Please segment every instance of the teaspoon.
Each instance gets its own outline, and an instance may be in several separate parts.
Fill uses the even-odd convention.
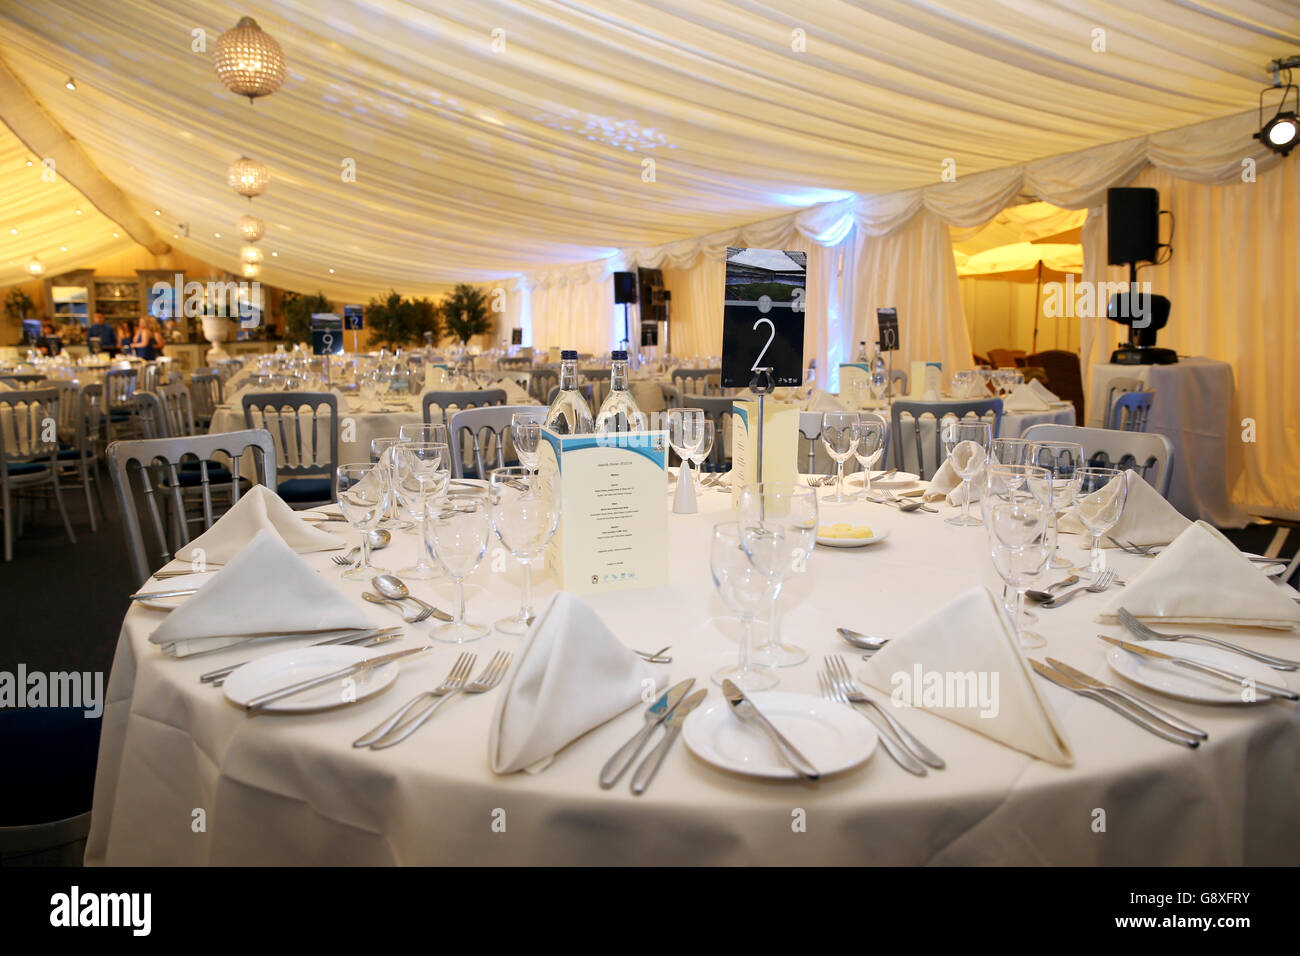
[[[451,621],[453,617],[445,612],[412,595],[403,581],[399,578],[392,574],[385,573],[372,578],[371,583],[379,593],[385,597],[395,600],[412,600],[423,609],[429,611],[431,615],[440,620]]]

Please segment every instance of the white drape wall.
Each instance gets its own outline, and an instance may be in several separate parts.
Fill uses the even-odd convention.
[[[608,261],[535,277],[529,291],[530,301],[527,308],[530,315],[533,344],[539,347],[557,347],[595,354],[610,351],[623,336],[623,306],[615,306],[612,273],[619,270],[621,263]],[[634,312],[629,319],[635,331],[636,316]]]
[[[700,258],[691,269],[664,268],[662,272],[665,288],[671,295],[670,346],[673,356],[680,357],[716,355],[720,353],[725,282],[725,263],[722,259],[705,256]]]

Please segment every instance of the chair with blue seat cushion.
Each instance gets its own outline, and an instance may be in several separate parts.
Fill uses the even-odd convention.
[[[15,510],[20,496],[34,490],[51,489],[70,541],[75,544],[76,540],[62,497],[59,477],[57,424],[59,417],[59,391],[55,388],[0,391],[0,507],[3,511],[5,561],[12,560],[15,531]],[[21,522],[16,529],[21,534]]]
[[[147,582],[152,568],[163,566],[191,540],[190,522],[176,522],[170,544],[165,518],[168,508],[183,511],[181,465],[187,461],[197,461],[199,481],[196,489],[201,497],[202,530],[207,530],[221,514],[214,491],[229,491],[230,505],[238,501],[244,485],[252,481],[276,488],[277,467],[275,446],[267,430],[257,429],[211,435],[114,442],[108,449],[107,457],[127,541],[129,557],[139,585]],[[224,484],[216,482],[208,472],[207,463],[214,460],[229,461],[230,478]],[[156,546],[157,558],[151,558],[141,518],[141,510],[150,518],[150,541]]]
[[[339,460],[339,423],[337,395],[329,392],[252,392],[241,398],[247,428],[264,428],[270,433],[275,444],[277,471],[280,481],[276,492],[297,511],[336,501]],[[301,479],[314,479],[308,483],[288,484]]]
[[[103,385],[108,427],[108,440],[139,437],[138,425],[135,418],[135,409],[133,398],[137,382],[137,370],[129,365],[110,368],[104,375]]]
[[[950,416],[961,420],[971,415],[984,421],[991,418],[992,437],[998,437],[1003,413],[1003,401],[999,399],[942,402],[922,401],[895,401],[891,407],[891,438],[894,454],[894,466],[905,471],[903,415],[910,416],[915,446],[917,473],[924,480],[930,480],[946,458],[942,447],[942,420]],[[935,420],[934,437],[934,456],[930,465],[925,460],[922,437],[922,418],[932,415]]]
[[[1090,465],[1097,467],[1112,467],[1135,470],[1166,499],[1172,481],[1174,449],[1169,439],[1158,433],[1138,432],[1045,423],[1031,426],[1021,437],[1030,441],[1066,441],[1080,444]]]
[[[84,494],[92,533],[98,531],[95,504],[89,491],[93,482],[100,514],[103,515],[103,504],[98,481],[99,445],[97,441],[102,425],[100,409],[102,386],[97,384],[82,384],[75,380],[59,381],[57,386],[60,394],[58,431],[60,440],[57,456],[61,483],[81,488]]]
[[[1136,432],[1146,432],[1154,393],[1150,390],[1122,392],[1114,401],[1111,407],[1108,429]]]
[[[517,412],[540,412],[537,405],[494,405],[461,410],[453,413],[448,424],[448,436],[451,460],[450,469],[453,478],[488,478],[492,469],[505,466],[508,462],[506,448],[510,441],[509,431],[513,415]],[[474,466],[472,470],[466,468],[466,447],[471,449]]]

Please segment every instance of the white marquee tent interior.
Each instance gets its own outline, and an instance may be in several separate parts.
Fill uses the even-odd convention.
[[[1233,364],[1238,414],[1257,423],[1233,497],[1244,506],[1300,513],[1300,437],[1295,426],[1300,292],[1296,166],[1252,140],[1268,61],[1300,50],[1300,14],[1292,0],[989,3],[973,1],[761,4],[709,0],[484,2],[137,0],[10,0],[0,11],[0,118],[12,133],[0,141],[4,227],[0,232],[0,286],[21,282],[33,254],[55,273],[134,245],[175,249],[225,268],[239,268],[233,221],[251,206],[226,186],[225,169],[242,154],[270,165],[270,188],[250,204],[267,222],[265,282],[361,301],[390,287],[423,296],[463,280],[507,288],[504,328],[523,327],[527,343],[605,350],[621,335],[622,311],[613,307],[612,272],[638,266],[661,268],[674,302],[674,352],[716,354],[720,338],[724,248],[736,245],[807,252],[810,357],[830,371],[872,332],[877,307],[899,308],[905,362],[924,359],[969,368],[973,345],[959,277],[972,258],[1003,246],[1067,235],[1082,255],[1056,264],[1091,280],[1125,278],[1106,266],[1105,193],[1110,186],[1154,186],[1177,221],[1172,259],[1142,272],[1174,305],[1160,344]],[[252,106],[213,82],[210,45],[245,14],[279,40],[290,70],[282,90]],[[1073,329],[1085,373],[1119,341],[1120,327],[1085,318]],[[57,183],[41,179],[45,158],[57,162]]]

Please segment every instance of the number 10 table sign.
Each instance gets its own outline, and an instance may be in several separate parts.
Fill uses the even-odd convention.
[[[576,593],[597,593],[634,588],[664,586],[667,582],[667,443],[665,431],[619,432],[562,436],[545,429],[539,448],[539,473],[543,476],[559,471],[561,504],[559,527],[547,550],[547,563],[560,589]]]

